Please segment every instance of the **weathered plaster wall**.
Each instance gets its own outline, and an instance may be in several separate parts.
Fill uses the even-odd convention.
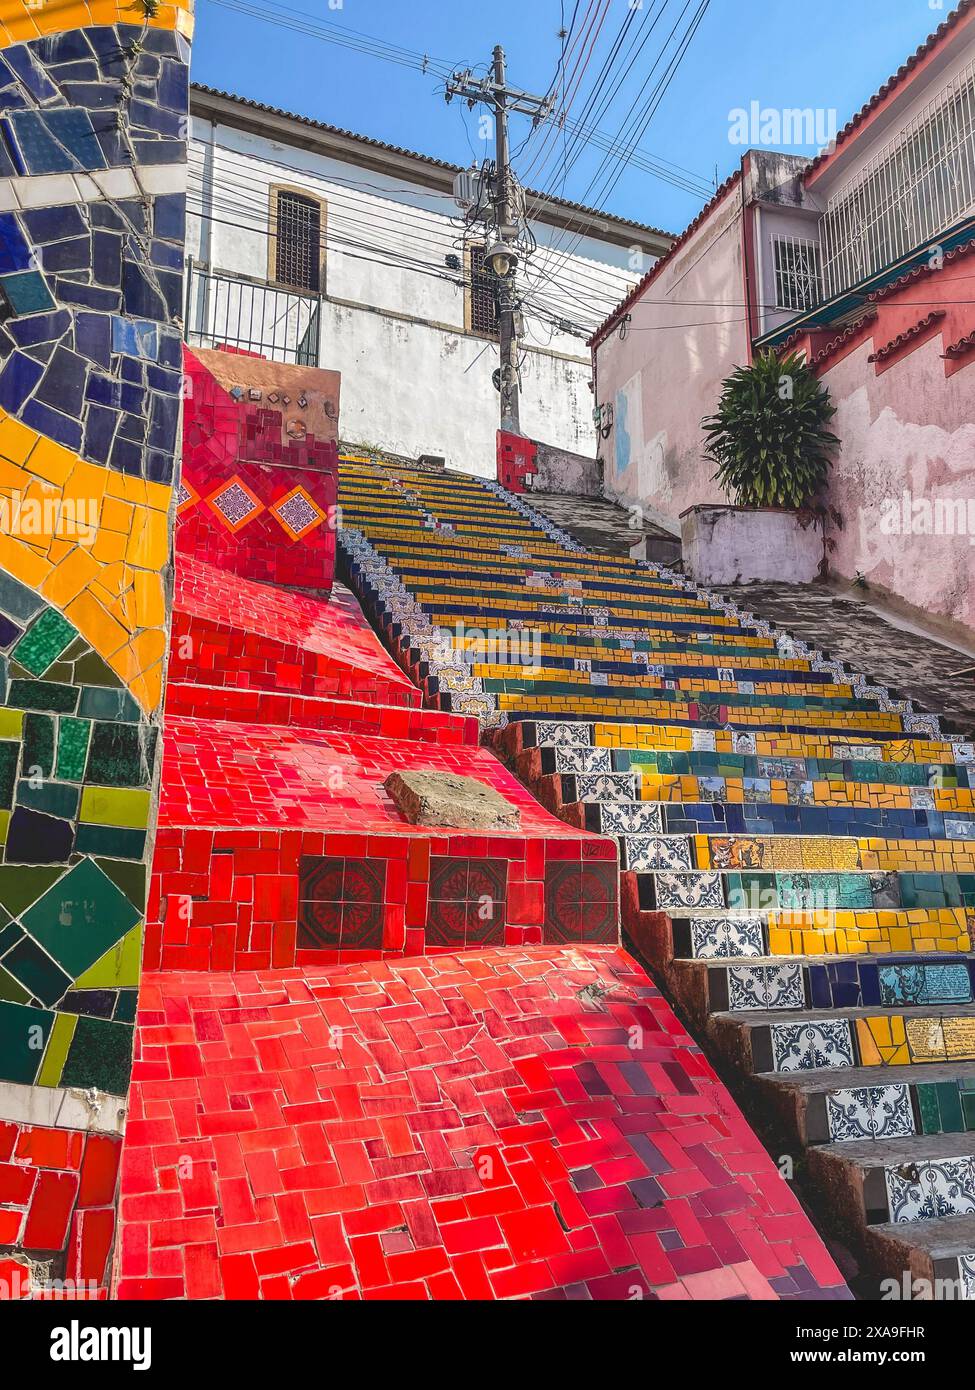
[[[190,5],[127,0],[39,5],[29,0],[0,0],[0,597],[0,1161],[6,1166],[0,1197],[0,1247],[22,1252],[55,1276],[104,1287],[112,1246],[120,1128],[131,1068],[148,866],[155,824],[162,706],[172,580],[170,559],[181,401],[181,330]]]
[[[871,338],[821,376],[839,410],[832,426],[844,443],[831,477],[830,500],[843,517],[844,529],[830,531],[836,547],[830,556],[831,569],[850,580],[860,573],[919,609],[975,627],[975,363],[945,379],[942,338],[938,334],[878,376],[867,359],[873,347]],[[903,497],[911,501],[950,502],[949,516],[959,504],[967,519],[961,534],[924,534],[922,520],[912,520],[905,535]],[[892,506],[901,513],[901,523],[892,522]]]
[[[609,438],[599,443],[606,495],[636,504],[673,522],[689,505],[726,500],[711,479],[715,466],[703,458],[701,418],[716,406],[722,381],[734,364],[747,360],[742,255],[740,188],[734,186],[712,213],[663,268],[634,305],[624,338],[617,329],[596,349],[597,404],[611,403],[615,419]]]
[[[498,361],[495,345],[475,336],[427,326],[388,315],[326,302],[323,307],[323,339],[326,345],[325,365],[342,373],[341,438],[414,458],[425,452],[443,455],[449,467],[481,476],[494,476],[499,403],[491,378]],[[530,352],[523,365],[522,429],[532,437],[559,442],[567,449],[595,452],[589,365]]]

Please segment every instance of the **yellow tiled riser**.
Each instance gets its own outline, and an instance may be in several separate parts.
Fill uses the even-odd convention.
[[[776,956],[857,955],[880,955],[894,953],[965,953],[971,950],[972,933],[975,928],[975,914],[960,908],[937,909],[837,910],[812,912],[774,911],[768,915],[769,954]]]
[[[975,873],[975,842],[934,840],[912,841],[817,836],[719,837],[695,835],[693,839],[696,867],[701,870],[750,868],[777,871],[804,870],[891,870],[903,872],[956,873]],[[735,846],[735,863],[721,849]]]
[[[863,1066],[895,1066],[975,1060],[975,1018],[959,1016],[907,1018],[896,1016],[872,1016],[854,1021]]]

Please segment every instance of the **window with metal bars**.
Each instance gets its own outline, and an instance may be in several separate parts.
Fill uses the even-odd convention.
[[[469,247],[470,284],[467,291],[468,299],[468,319],[470,331],[483,336],[498,337],[497,305],[494,276],[486,267],[484,246],[475,244]]]
[[[277,194],[275,223],[276,237],[275,260],[275,279],[277,283],[296,289],[317,293],[321,292],[323,247],[322,232],[322,203],[315,198],[286,190],[279,190]]]
[[[844,184],[830,199],[820,225],[826,294],[835,295],[927,244],[975,210],[975,65],[972,61],[891,139],[850,182]]]
[[[813,307],[822,300],[822,278],[819,246],[816,242],[787,236],[773,236],[774,268],[777,308],[802,311]]]

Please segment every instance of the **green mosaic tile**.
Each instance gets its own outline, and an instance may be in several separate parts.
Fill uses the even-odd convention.
[[[42,676],[78,635],[72,624],[55,609],[48,609],[31,627],[12,650],[11,657],[34,676]]]
[[[937,1083],[938,1100],[944,1132],[959,1132],[965,1130],[965,1125],[960,1098],[956,1082]]]
[[[116,1021],[125,1022],[135,1022],[138,1005],[138,989],[120,989],[118,993],[118,999],[113,1017]]]
[[[964,1120],[964,1128],[969,1131],[975,1130],[975,1094],[971,1091],[963,1091],[960,1096]]]
[[[932,1084],[917,1084],[916,1091],[920,1114],[921,1132],[925,1134],[936,1134],[941,1132],[940,1109],[938,1099],[937,1087]]]
[[[30,714],[25,718],[22,769],[26,776],[34,779],[39,775],[45,778],[50,777],[54,770],[55,724],[53,718],[44,715]]]
[[[85,860],[70,870],[20,918],[24,927],[54,958],[75,979],[128,931],[141,916],[124,895],[91,860]]]
[[[18,805],[42,812],[62,819],[73,820],[77,817],[81,791],[79,787],[42,779],[37,785],[22,780],[18,785],[16,800]]]
[[[30,937],[26,937],[4,957],[4,968],[44,1005],[50,1007],[57,1003],[72,985],[72,980]]]
[[[64,713],[74,713],[78,704],[79,690],[71,686],[39,681],[15,679],[10,682],[8,697],[8,703],[16,708]]]
[[[74,662],[74,682],[80,685],[120,689],[124,683],[97,653],[90,652]]]
[[[132,1025],[88,1017],[79,1017],[60,1081],[63,1086],[94,1087],[114,1095],[124,1095],[127,1090],[131,1068],[134,1031]]]
[[[148,787],[151,783],[157,736],[158,731],[144,724],[128,725],[113,723],[94,723],[87,767],[87,781],[98,785],[114,787]]]
[[[63,867],[18,866],[0,866],[0,903],[12,917],[17,917],[63,876],[65,871]]]
[[[77,711],[82,717],[132,723],[140,723],[141,713],[135,699],[125,689],[108,689],[87,687],[82,689],[80,703]]]
[[[0,808],[11,809],[13,802],[13,794],[17,771],[17,767],[20,750],[18,745],[14,743],[2,742],[0,746]]]
[[[121,863],[111,859],[96,858],[97,865],[120,889],[134,906],[142,913],[146,899],[146,888],[147,868],[144,863],[134,864]]]
[[[148,832],[141,830],[124,829],[110,826],[88,825],[83,824],[78,826],[75,841],[77,852],[97,856],[111,856],[119,859],[132,860],[139,860],[143,858]]]
[[[21,1084],[32,1084],[38,1073],[55,1017],[53,1013],[5,1001],[0,1003],[0,1079]]]
[[[59,720],[58,731],[56,773],[59,779],[66,781],[81,781],[84,775],[89,739],[92,726],[89,721],[65,716]]]

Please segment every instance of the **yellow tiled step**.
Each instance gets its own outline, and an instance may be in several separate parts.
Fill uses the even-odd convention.
[[[854,871],[946,874],[975,872],[975,841],[957,840],[927,840],[921,841],[803,835],[754,836],[717,836],[695,835],[690,837],[696,869],[755,869],[776,872],[803,871]]]
[[[876,744],[883,748],[883,761],[902,763],[937,763],[953,761],[952,744],[919,737],[886,737],[882,734],[846,736],[758,731],[746,734],[730,730],[720,729],[707,732],[714,737],[714,751],[732,753],[754,753],[760,756],[834,758],[833,748],[848,744]],[[693,730],[664,723],[604,722],[594,720],[594,746],[652,751],[689,751],[694,747]]]
[[[961,908],[918,909],[841,909],[826,911],[773,911],[768,914],[769,953],[774,956],[861,955],[881,955],[895,953],[963,953],[969,951],[975,926],[975,912]]]

